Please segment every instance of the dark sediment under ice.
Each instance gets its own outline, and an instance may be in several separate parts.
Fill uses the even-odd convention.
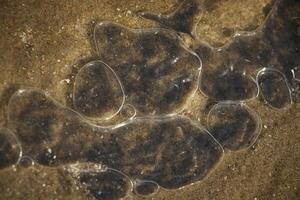
[[[139,111],[144,114],[154,114],[158,115],[173,114],[181,110],[189,97],[192,96],[197,89],[197,85],[201,64],[198,56],[187,48],[176,34],[170,31],[163,29],[152,29],[136,30],[127,28],[120,25],[109,22],[101,22],[96,25],[94,31],[94,36],[95,44],[99,58],[110,66],[116,73],[122,82],[125,93],[127,97],[126,101],[131,104]]]
[[[257,77],[257,81],[260,88],[260,92],[262,95],[265,101],[271,106],[277,108],[282,108],[287,106],[291,104],[292,102],[291,90],[287,81],[284,75],[279,71],[271,69],[263,69],[258,73]]]
[[[138,195],[144,196],[148,196],[153,195],[157,193],[159,189],[159,185],[155,182],[154,181],[142,180],[135,180],[134,185],[134,193]]]
[[[274,6],[263,25],[253,32],[243,33],[236,34],[233,40],[221,48],[213,48],[201,42],[196,50],[203,62],[203,67],[200,80],[200,90],[210,97],[220,100],[244,100],[256,95],[257,88],[252,80],[260,69],[265,68],[273,68],[283,73],[287,78],[289,82],[293,82],[292,72],[300,65],[300,36],[298,33],[299,25],[295,20],[299,18],[300,8],[300,2],[295,0],[289,0],[285,1],[277,1]],[[233,72],[229,71],[234,68]],[[233,73],[233,75],[228,74]]]
[[[244,149],[250,147],[254,143],[261,131],[261,120],[256,113],[244,104],[239,102],[225,101],[226,102],[221,102],[213,106],[208,115],[208,124],[209,130],[214,137],[219,141],[225,150],[229,150],[234,151]]]
[[[90,170],[85,169],[78,172],[76,179],[77,179],[79,183],[83,185],[89,194],[98,200],[116,200],[121,199],[126,197],[132,189],[132,183],[130,179],[125,175],[118,171],[113,169],[105,169],[101,170],[93,169],[88,169]]]
[[[11,97],[8,108],[9,110],[9,125],[16,133],[23,145],[23,149],[24,155],[30,156],[39,164],[50,166],[56,166],[73,163],[77,161],[84,162],[98,163],[120,171],[127,175],[133,179],[147,180],[156,182],[161,186],[168,189],[175,189],[203,179],[216,165],[222,157],[223,153],[223,149],[215,139],[205,130],[189,119],[181,116],[176,116],[169,118],[135,118],[120,126],[108,128],[99,127],[89,124],[85,121],[76,113],[67,108],[60,105],[40,90],[29,89],[27,90],[21,90]]]
[[[125,197],[134,185],[135,194],[147,196],[156,192],[160,186],[167,189],[176,189],[201,180],[221,161],[223,150],[234,151],[244,149],[252,145],[261,130],[261,123],[259,117],[243,103],[232,101],[220,102],[212,107],[208,115],[208,124],[211,134],[196,123],[185,117],[176,115],[166,118],[158,115],[174,114],[181,110],[199,86],[201,91],[215,101],[230,100],[245,100],[257,96],[259,91],[267,103],[276,108],[284,108],[293,101],[291,93],[300,83],[297,70],[300,65],[300,45],[299,24],[300,2],[295,0],[282,0],[276,2],[265,23],[254,32],[237,34],[229,43],[220,48],[213,48],[202,42],[197,42],[195,50],[202,59],[203,67],[197,54],[187,48],[174,31],[159,29],[134,30],[109,22],[103,22],[95,25],[94,40],[98,57],[103,61],[94,61],[85,65],[76,76],[74,91],[74,103],[75,111],[61,105],[41,90],[33,89],[18,90],[9,100],[7,111],[8,115],[8,129],[0,129],[0,170],[19,162],[22,154],[30,161],[43,165],[53,167],[64,165],[71,165],[76,162],[108,166],[108,170],[98,170],[94,167],[82,169],[75,173],[78,182],[85,186],[90,195],[98,199],[119,199]],[[144,17],[158,21],[163,25],[176,31],[191,34],[193,27],[201,12],[201,1],[192,0],[183,2],[177,10],[169,15],[157,15],[149,13],[141,13]],[[125,101],[142,113],[151,117],[129,119],[123,123],[108,127],[96,126],[81,115],[90,118],[109,118],[120,111]]]
[[[202,72],[200,77],[199,86],[200,90],[207,96],[218,101],[227,100],[246,100],[257,96],[258,92],[257,83],[256,85],[255,79],[250,76],[250,71],[253,66],[249,63],[241,60],[236,61],[232,61],[224,59],[224,55],[217,53],[213,53],[207,56],[203,59],[204,63]],[[202,53],[198,54],[201,55]]]
[[[0,169],[3,169],[11,166],[18,163],[22,154],[22,149],[20,144],[17,138],[14,134],[13,132],[8,129],[4,128],[0,128]]]
[[[172,29],[178,32],[181,32],[186,33],[192,35],[194,27],[198,22],[201,16],[201,12],[203,9],[203,4],[204,0],[184,0],[179,6],[176,10],[169,14],[160,14],[162,13],[157,14],[150,12],[146,12],[146,11],[137,13],[141,16],[147,19],[153,20],[159,22],[163,27]]]
[[[118,113],[122,107],[124,103],[125,99],[125,95],[121,84],[118,78],[114,72],[109,66],[104,63],[100,61],[93,61],[88,63],[80,69],[79,73],[76,76],[73,93],[73,101],[75,109],[80,113],[90,118],[110,118]]]

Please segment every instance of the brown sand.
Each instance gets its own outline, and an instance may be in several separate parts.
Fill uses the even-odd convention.
[[[0,0],[0,91],[11,84],[36,87],[47,91],[60,102],[65,103],[68,85],[67,78],[77,65],[73,65],[80,59],[91,55],[90,34],[91,24],[96,21],[108,20],[120,23],[133,28],[157,26],[157,24],[135,16],[133,11],[142,10],[149,10],[159,12],[164,12],[174,9],[178,2],[174,0],[110,0],[100,0],[80,2],[55,0],[46,2],[29,0]],[[225,155],[223,162],[203,181],[178,191],[161,191],[152,199],[186,199],[190,200],[217,199],[224,200],[253,199],[274,199],[295,200],[300,198],[300,105],[293,105],[291,109],[281,110],[272,110],[255,99],[248,104],[262,117],[264,128],[256,144],[248,150]],[[87,198],[82,189],[76,186],[73,180],[60,170],[36,166],[28,169],[18,168],[12,168],[0,172],[0,199],[7,200],[82,200]],[[205,13],[197,29],[200,38],[213,45],[223,45],[235,31],[242,30],[253,30],[264,20],[263,7],[269,1],[265,0],[244,0],[240,1],[228,0],[214,0],[208,5],[209,11]],[[200,109],[205,100],[201,94],[197,94],[190,106],[190,116],[195,119],[201,118]],[[0,125],[5,121],[5,114],[1,108]]]

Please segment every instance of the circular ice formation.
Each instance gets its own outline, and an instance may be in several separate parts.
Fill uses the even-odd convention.
[[[132,29],[110,22],[101,22],[96,25],[94,31],[94,38],[95,44],[99,58],[110,66],[116,73],[124,85],[124,89],[126,96],[126,102],[134,106],[138,111],[144,115],[168,115],[177,113],[183,110],[186,101],[197,91],[198,85],[197,86],[201,65],[201,61],[196,53],[187,48],[178,35],[169,30],[163,29]]]
[[[26,89],[18,90],[10,99],[8,105],[8,120],[9,128],[15,131],[16,134],[24,146],[40,143],[42,147],[44,141],[48,141],[56,137],[53,133],[57,132],[59,126],[55,126],[61,121],[56,114],[58,110],[57,106],[47,94],[42,90],[30,88],[31,89]],[[35,145],[35,150],[39,149]]]
[[[93,196],[95,199],[100,200],[118,200],[123,198],[127,196],[129,192],[132,188],[132,184],[129,178],[122,173],[116,170],[112,169],[107,169],[103,171],[92,170],[88,170],[79,172],[78,178],[80,183],[85,187],[89,194]]]
[[[157,193],[159,189],[159,185],[155,182],[154,181],[140,180],[136,180],[134,184],[134,190],[135,194],[143,196],[148,196],[153,195]]]
[[[220,142],[224,149],[232,151],[236,151],[250,147],[255,141],[261,131],[261,121],[258,115],[252,110],[244,104],[239,102],[225,101],[226,102],[221,102],[212,107],[208,115],[208,126],[211,133],[216,139]]]
[[[13,132],[8,129],[4,128],[1,128],[0,131],[0,169],[6,168],[11,166],[19,162],[20,158],[21,158],[22,152],[21,146],[18,140],[14,134]]]
[[[102,118],[108,119],[112,117],[118,113],[121,109],[125,101],[125,97],[123,87],[118,77],[113,70],[106,64],[100,61],[93,61],[88,63],[82,67],[77,75],[76,75],[73,93],[73,103],[76,110],[81,113],[87,117],[92,118]]]
[[[19,163],[20,166],[26,168],[31,167],[35,165],[34,161],[31,157],[27,156],[22,156]]]
[[[291,91],[289,87],[288,83],[284,74],[277,70],[275,69],[265,68],[260,71],[259,72],[257,76],[257,82],[260,88],[260,92],[266,102],[271,106],[278,109],[286,107],[292,103],[292,100]]]

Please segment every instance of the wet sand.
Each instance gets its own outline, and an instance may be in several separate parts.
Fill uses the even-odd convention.
[[[78,60],[88,57],[93,53],[90,41],[92,23],[105,20],[113,21],[134,28],[142,28],[158,26],[153,22],[137,17],[133,12],[141,10],[148,10],[158,12],[165,12],[175,9],[178,2],[174,0],[155,1],[145,1],[141,2],[136,0],[108,1],[89,1],[84,3],[54,1],[46,3],[35,1],[0,1],[0,8],[0,71],[0,92],[12,84],[16,85],[37,87],[49,92],[56,99],[64,104],[68,104],[69,79],[75,78],[70,75],[79,67]],[[161,191],[152,199],[231,199],[298,199],[300,195],[300,135],[300,106],[296,104],[289,109],[275,110],[265,105],[257,99],[253,99],[247,104],[261,116],[263,123],[263,130],[256,143],[250,149],[226,155],[221,163],[205,180],[180,190],[170,191]],[[76,185],[73,179],[60,169],[56,169],[39,166],[35,166],[26,169],[18,167],[0,171],[0,199],[11,200],[18,200],[29,199],[36,200],[65,199],[82,200],[87,198],[83,190]],[[233,0],[219,1],[206,5],[210,11],[205,13],[197,28],[198,37],[214,46],[220,46],[230,39],[234,31],[253,30],[262,23],[265,18],[263,8],[266,4],[267,0],[244,0],[239,3]],[[201,118],[201,110],[206,100],[204,96],[198,92],[189,106],[187,115],[196,120]],[[1,102],[0,126],[5,123],[5,102]],[[134,199],[142,199],[135,196]]]

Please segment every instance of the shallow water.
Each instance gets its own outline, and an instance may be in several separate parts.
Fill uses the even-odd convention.
[[[4,51],[0,64],[12,66],[3,74],[1,85],[0,152],[1,190],[4,199],[137,199],[145,197],[160,199],[295,199],[299,191],[299,169],[298,142],[299,103],[300,32],[300,3],[295,0],[267,2],[245,1],[243,5],[222,1],[187,0],[180,2],[121,3],[105,2],[87,12],[79,13],[75,23],[73,15],[79,8],[77,4],[49,5],[40,5],[24,2],[21,9],[12,2],[3,2],[3,45],[11,42],[9,32],[15,28],[10,26],[14,19],[10,14],[16,12],[17,19],[22,18],[23,10],[29,8],[42,8],[48,11],[54,8],[58,12],[48,17],[54,19],[61,15],[65,24],[52,24],[45,19],[49,25],[47,33],[54,35],[44,37],[35,23],[39,23],[40,18],[34,18],[18,36],[20,41],[11,44],[21,46],[22,50]],[[238,13],[248,4],[249,10],[247,21],[241,17],[240,24],[248,24],[245,28],[223,27],[223,46],[217,48],[218,38],[213,42],[202,32],[203,20],[229,5]],[[225,13],[214,17],[220,23],[231,24]],[[30,179],[36,183],[29,191],[25,191]],[[11,56],[18,53],[22,55],[10,61]],[[156,7],[166,14],[152,12]],[[97,10],[105,14],[99,18]],[[44,15],[38,11],[34,11],[34,15]],[[83,50],[91,53],[82,55]],[[211,29],[211,35],[217,34]],[[87,8],[94,3],[87,3]]]

